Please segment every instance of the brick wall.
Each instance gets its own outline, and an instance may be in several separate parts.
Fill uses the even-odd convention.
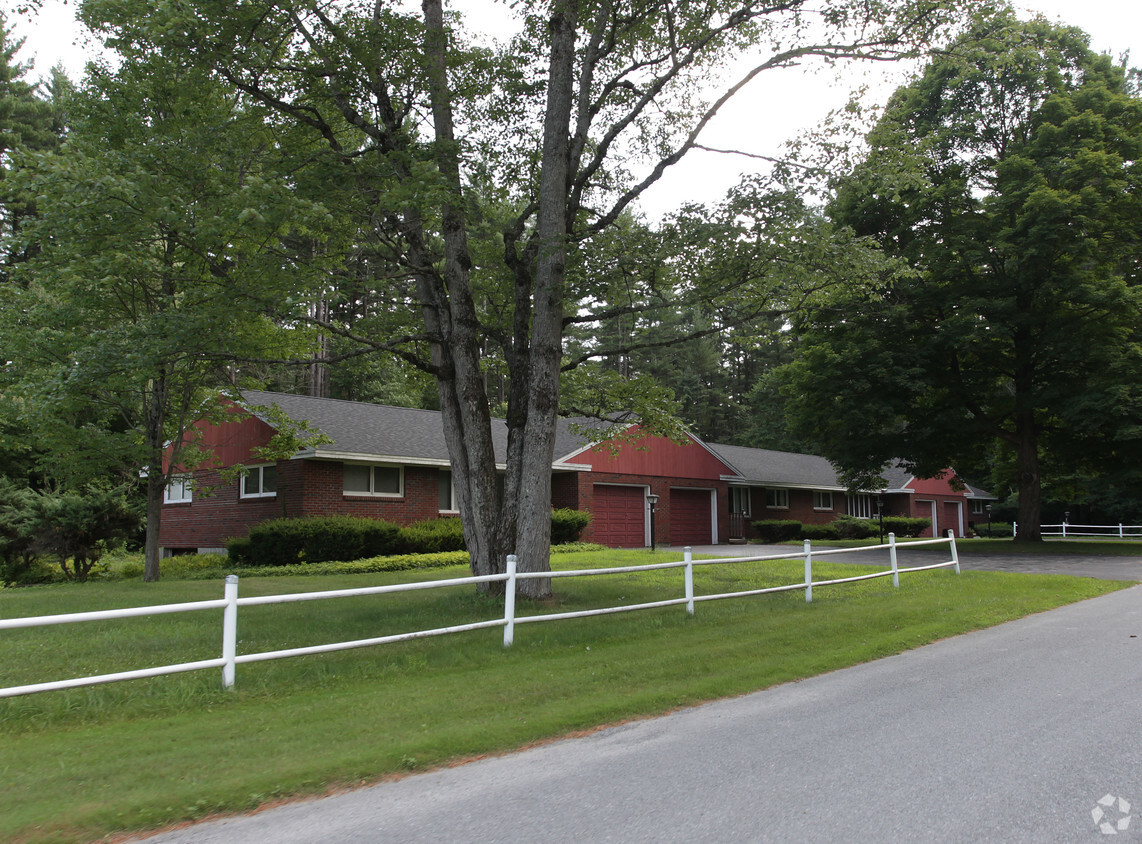
[[[286,460],[277,462],[277,495],[272,498],[242,499],[239,494],[239,480],[223,483],[216,469],[195,473],[195,488],[192,502],[164,505],[159,545],[165,549],[179,550],[223,547],[227,539],[246,536],[253,525],[273,518],[324,515],[346,515],[383,519],[403,524],[439,516],[439,470],[429,467],[404,467],[404,493],[401,497],[347,496],[343,493],[343,463],[305,460]]]

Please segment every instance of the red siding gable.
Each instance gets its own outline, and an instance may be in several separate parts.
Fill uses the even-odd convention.
[[[663,437],[643,435],[629,442],[622,443],[616,454],[605,444],[597,445],[567,461],[583,465],[590,465],[595,472],[648,476],[717,480],[723,475],[733,473],[731,469],[700,444],[691,439],[681,445]]]
[[[950,470],[946,470],[937,477],[930,479],[921,479],[913,478],[905,487],[921,495],[930,495],[964,497],[967,491],[963,489],[956,489],[951,486],[950,482],[954,475]]]
[[[195,422],[187,439],[197,439],[201,447],[215,456],[206,464],[217,469],[246,463],[257,462],[252,453],[254,449],[267,445],[274,434],[274,429],[236,404],[227,411],[232,417],[219,425],[206,420]]]

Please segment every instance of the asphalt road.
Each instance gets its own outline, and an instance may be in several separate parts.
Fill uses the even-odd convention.
[[[166,844],[257,842],[597,842],[721,841],[828,842],[1076,842],[1142,839],[1142,589],[1136,587],[823,676],[520,752],[243,817],[212,821],[149,839]]]

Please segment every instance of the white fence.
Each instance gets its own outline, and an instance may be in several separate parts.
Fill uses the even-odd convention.
[[[1142,539],[1142,525],[1090,525],[1072,524],[1064,521],[1060,524],[1041,525],[1041,536],[1059,536],[1063,538],[1089,537],[1126,539],[1131,538]],[[1018,524],[1013,522],[1013,534],[1018,537]]]
[[[525,573],[516,571],[517,559],[509,555],[505,574],[429,581],[387,586],[238,598],[238,576],[226,576],[223,599],[143,607],[0,620],[1,630],[216,609],[223,609],[221,657],[211,659],[72,679],[0,688],[0,698],[220,667],[225,688],[234,686],[236,665],[362,647],[494,627],[504,627],[503,646],[512,646],[516,624],[554,621],[684,604],[692,616],[697,602],[804,589],[806,602],[812,600],[813,588],[890,576],[898,588],[900,573],[951,567],[960,572],[954,536],[950,530],[947,538],[909,542],[907,548],[947,544],[950,549],[950,560],[902,569],[898,566],[896,537],[890,533],[888,544],[862,548],[813,550],[807,539],[801,551],[774,555],[693,560],[690,547],[684,550],[684,560],[633,566],[596,569]],[[344,642],[240,655],[236,652],[238,607],[379,594],[477,584],[483,582],[505,582],[504,617],[485,621]],[[604,575],[666,569],[683,569],[683,596],[659,601],[563,613],[520,616],[515,615],[516,584],[519,580]],[[792,559],[803,558],[805,579],[799,583],[738,592],[702,595],[694,595],[693,574],[694,567]],[[811,567],[815,558],[882,549],[889,552],[889,569],[873,573],[814,582]]]

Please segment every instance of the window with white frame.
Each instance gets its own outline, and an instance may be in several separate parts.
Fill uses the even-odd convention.
[[[765,491],[765,503],[767,508],[774,509],[788,509],[789,505],[789,497],[787,489],[774,489],[772,488]]]
[[[451,513],[458,512],[458,507],[456,504],[453,476],[451,470],[439,470],[438,475],[439,503],[438,508],[441,513]]]
[[[833,493],[830,491],[813,491],[813,510],[824,510],[831,511],[834,509],[833,500]]]
[[[872,519],[873,509],[872,495],[865,493],[847,495],[847,510],[849,515],[859,518],[868,519]]]
[[[344,478],[343,491],[345,495],[360,496],[399,497],[403,496],[403,467],[392,465],[346,464],[344,466]]]
[[[748,517],[751,513],[751,490],[747,487],[729,487],[729,496],[730,512],[735,514],[738,513]]]
[[[192,478],[188,475],[171,476],[164,492],[164,502],[169,504],[178,503],[187,503],[192,501]]]
[[[253,498],[274,497],[277,491],[276,478],[276,465],[261,465],[247,468],[247,472],[241,479],[241,489],[240,494],[242,498]]]
[[[979,499],[973,499],[971,502],[971,513],[974,515],[982,515],[985,511],[985,505],[983,500]]]

